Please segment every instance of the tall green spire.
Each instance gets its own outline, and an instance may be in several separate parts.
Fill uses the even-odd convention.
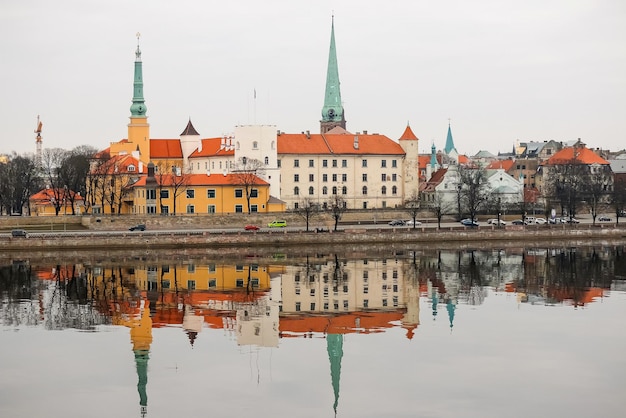
[[[446,154],[450,154],[451,151],[456,149],[455,148],[451,131],[450,122],[449,123],[448,131],[447,133],[446,144],[444,150]]]
[[[143,83],[142,68],[141,53],[139,43],[140,34],[137,32],[137,40],[138,42],[136,52],[136,57],[134,67],[134,83],[132,104],[130,108],[131,112],[131,117],[145,117],[147,109],[144,102],[143,91]]]
[[[340,388],[341,363],[343,355],[343,334],[326,334],[327,346],[327,350],[329,357],[331,369],[331,378],[334,395],[333,409],[336,417],[339,398]]]
[[[344,111],[342,104],[337,59],[334,31],[334,17],[333,15],[331,26],[331,36],[327,72],[324,105],[322,111],[321,132],[324,133],[333,128],[340,125],[344,130],[346,125]]]

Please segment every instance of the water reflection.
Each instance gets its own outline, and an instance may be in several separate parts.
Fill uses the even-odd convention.
[[[395,251],[385,256],[358,253],[344,254],[337,253],[283,254],[279,257],[252,257],[231,263],[190,259],[180,262],[163,263],[141,260],[114,265],[103,263],[40,265],[34,260],[18,261],[0,267],[0,288],[2,303],[2,326],[6,329],[39,326],[47,330],[75,329],[94,332],[104,325],[128,327],[136,369],[140,416],[148,414],[148,369],[154,328],[179,327],[192,348],[203,335],[203,329],[221,329],[225,338],[234,338],[238,346],[277,347],[287,338],[325,338],[334,415],[339,409],[344,337],[349,334],[377,334],[393,328],[401,328],[405,339],[414,339],[422,320],[440,321],[445,316],[446,327],[453,333],[458,305],[480,306],[492,292],[514,295],[519,304],[559,305],[583,308],[605,297],[612,290],[625,291],[626,267],[623,245],[611,247],[472,251]]]

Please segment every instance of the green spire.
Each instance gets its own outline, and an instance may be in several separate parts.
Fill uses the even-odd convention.
[[[339,391],[341,367],[341,363],[343,355],[343,336],[340,334],[326,334],[327,346],[327,350],[329,357],[331,369],[331,377],[334,395],[334,400],[333,409],[336,417],[339,397]]]
[[[344,110],[342,105],[338,69],[334,30],[334,17],[333,15],[331,27],[331,36],[328,62],[325,94],[324,105],[322,111],[322,126],[326,125],[327,129],[322,129],[323,133],[335,126],[340,126],[345,129],[345,123]]]
[[[450,122],[449,124],[445,148],[444,149],[445,153],[449,155],[451,151],[455,149],[451,132]]]
[[[134,69],[134,83],[132,104],[130,108],[132,117],[145,117],[147,108],[144,103],[143,90],[142,64],[139,43],[140,34],[137,32],[137,41],[138,41],[136,53],[136,57]]]
[[[436,167],[437,167],[438,163],[436,157],[436,148],[433,141],[433,143],[431,147],[431,155],[430,164],[433,169]]]

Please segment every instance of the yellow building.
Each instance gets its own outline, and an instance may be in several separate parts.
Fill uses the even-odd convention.
[[[132,185],[133,214],[171,214],[184,213],[188,214],[231,213],[264,213],[284,210],[284,203],[271,199],[269,193],[269,183],[250,173],[208,175],[204,174],[163,174],[155,173],[154,167],[151,163],[148,167],[148,175],[141,178]]]

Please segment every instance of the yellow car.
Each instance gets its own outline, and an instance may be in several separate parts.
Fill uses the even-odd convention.
[[[269,223],[268,222],[268,227],[272,228],[281,227],[285,227],[287,226],[287,222],[284,220],[275,220]]]

